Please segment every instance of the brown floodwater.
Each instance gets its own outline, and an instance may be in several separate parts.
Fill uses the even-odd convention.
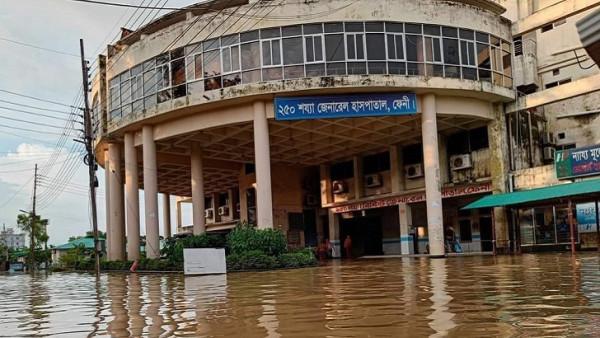
[[[176,275],[103,273],[98,280],[91,274],[65,273],[0,275],[0,337],[35,336],[83,337],[91,336],[136,337],[144,336],[157,337],[183,336],[192,337],[365,337],[385,336],[402,337],[469,337],[600,336],[600,258],[597,253],[578,254],[576,258],[565,253],[513,256],[457,257],[433,260],[425,258],[337,261],[315,268],[209,276],[187,277]]]

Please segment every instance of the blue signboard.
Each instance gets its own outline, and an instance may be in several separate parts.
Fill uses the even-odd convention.
[[[587,176],[600,174],[600,145],[587,147],[556,151],[555,156],[555,166],[558,179],[567,179],[575,177]]]
[[[298,120],[332,118],[343,118],[373,116],[398,115],[407,115],[416,114],[417,110],[416,97],[415,93],[392,93],[388,94],[372,94],[350,95],[326,96],[298,97],[279,97],[275,98],[275,120]]]
[[[591,203],[576,204],[576,216],[578,227],[580,233],[592,232],[596,232],[596,211],[595,202],[589,202]]]

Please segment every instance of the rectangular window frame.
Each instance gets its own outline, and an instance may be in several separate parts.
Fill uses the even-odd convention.
[[[325,63],[325,38],[324,34],[311,34],[303,36],[303,44],[304,64],[320,64]],[[308,52],[306,48],[307,40],[309,37],[312,41],[313,51],[313,55],[314,61],[308,61]],[[316,60],[315,56],[316,54],[314,46],[315,46],[315,37],[319,37],[320,39],[321,51],[320,60]]]
[[[366,34],[363,32],[351,32],[349,33],[344,33],[344,44],[345,50],[346,62],[367,61],[366,42]],[[350,58],[348,47],[348,37],[352,37],[354,41],[354,52],[355,56],[354,58]],[[357,58],[359,49],[357,47],[357,35],[361,35],[362,45],[362,50],[363,58]]]
[[[386,37],[385,41],[386,47],[386,51],[387,61],[398,62],[406,62],[406,44],[405,40],[404,35],[403,33],[386,33]],[[397,54],[395,58],[391,58],[389,54],[389,51],[388,36],[392,36],[394,41],[394,47],[396,47],[398,40],[397,42],[398,37],[401,39],[403,56],[402,58],[397,58]],[[394,48],[394,53],[396,53],[396,48]]]
[[[261,39],[260,41],[261,53],[260,58],[261,56],[261,63],[262,67],[260,68],[271,68],[282,67],[283,65],[283,58],[281,38],[279,37],[280,38]],[[278,51],[279,53],[279,63],[275,64],[274,62],[273,64],[273,41],[277,41],[279,45]],[[264,54],[263,56],[264,47],[263,47],[265,43],[268,43],[269,45],[271,64],[267,65],[263,62],[265,62]]]

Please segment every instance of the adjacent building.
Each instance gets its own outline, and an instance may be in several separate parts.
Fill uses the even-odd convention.
[[[0,232],[0,243],[10,249],[18,249],[26,246],[25,234],[21,233],[15,233],[14,229],[10,227],[3,226]]]
[[[445,255],[445,237],[456,237],[465,252],[508,252],[526,244],[515,206],[494,204],[483,208],[464,208],[485,196],[559,183],[554,170],[554,150],[598,144],[598,102],[594,95],[596,67],[578,69],[580,63],[591,64],[580,45],[574,22],[598,4],[594,1],[510,1],[505,3],[482,0],[443,1],[439,0],[313,1],[218,0],[198,4],[166,15],[134,31],[124,30],[121,38],[99,57],[99,71],[94,77],[92,95],[97,157],[106,174],[107,243],[109,260],[139,258],[140,226],[145,226],[147,257],[159,256],[159,234],[170,237],[170,200],[176,199],[177,231],[198,234],[207,231],[227,231],[241,221],[286,232],[290,246],[314,246],[327,238],[337,250],[348,235],[353,239],[355,255],[382,255],[427,253],[433,256]],[[559,53],[566,43],[573,43],[578,61]],[[193,224],[183,224],[182,205],[191,204]],[[140,202],[144,205],[145,224],[140,224]],[[138,189],[144,189],[144,201],[139,201]]]

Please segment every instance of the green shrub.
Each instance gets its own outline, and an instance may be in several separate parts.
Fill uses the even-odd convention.
[[[287,243],[284,233],[277,229],[257,229],[250,225],[241,224],[231,231],[227,237],[227,245],[232,255],[246,253],[253,251],[259,251],[270,256],[277,256],[287,251]]]
[[[227,256],[226,260],[228,271],[257,270],[273,269],[278,267],[277,259],[275,257],[266,255],[266,254],[258,250],[251,251],[240,253],[233,253]]]
[[[218,234],[211,234],[205,233],[201,235],[179,238],[168,238],[165,242],[164,246],[161,250],[161,255],[173,264],[183,263],[183,248],[221,248],[226,246],[226,240],[224,235]]]
[[[296,252],[285,253],[277,257],[279,268],[295,268],[313,266],[317,265],[317,260],[312,250],[308,249],[304,249]]]

